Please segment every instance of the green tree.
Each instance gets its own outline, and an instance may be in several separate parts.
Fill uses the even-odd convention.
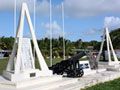
[[[110,32],[111,39],[113,44],[114,49],[120,49],[120,28],[116,29]]]
[[[14,38],[12,37],[4,37],[4,36],[0,38],[0,48],[4,50],[12,50],[14,42]]]

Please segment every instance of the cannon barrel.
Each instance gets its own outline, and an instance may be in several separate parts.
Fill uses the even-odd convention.
[[[65,60],[63,60],[60,62],[56,64],[51,67],[49,67],[49,69],[53,70],[53,74],[63,75],[61,74],[66,73],[67,73],[67,76],[72,77],[79,77],[77,76],[81,77],[83,74],[83,70],[80,68],[79,63],[79,59],[86,55],[86,53],[85,52],[81,52],[73,56],[72,57]]]
[[[72,60],[70,61],[74,60],[77,60],[81,58],[86,55],[86,53],[82,51],[82,52],[79,53],[75,55],[70,58],[66,59],[67,60]]]

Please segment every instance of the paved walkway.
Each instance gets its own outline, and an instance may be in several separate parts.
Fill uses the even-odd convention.
[[[100,83],[108,81],[113,80],[120,77],[120,72],[106,71],[98,73],[97,73],[93,75],[88,75],[81,78],[78,78],[78,82],[74,83],[75,84],[71,84],[64,86],[63,86],[53,89],[54,90],[79,90],[88,86],[90,86]]]
[[[84,76],[81,78],[73,78],[75,79],[71,78],[63,78],[60,80],[45,84],[42,85],[40,84],[34,86],[18,89],[13,88],[15,87],[9,87],[9,85],[4,86],[6,85],[3,86],[3,88],[1,84],[0,86],[0,90],[80,90],[81,88],[85,88],[85,87],[94,85],[98,83],[100,83],[111,80],[115,79],[120,77],[120,72],[110,71],[106,71],[98,73],[85,76]]]

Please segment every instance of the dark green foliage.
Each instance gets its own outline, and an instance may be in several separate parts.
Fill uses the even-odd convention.
[[[65,39],[65,46],[66,56],[72,56],[74,53],[74,49],[87,49],[88,46],[93,46],[94,51],[95,50],[98,50],[99,51],[101,43],[102,42],[100,42],[93,40],[88,42],[84,41],[81,40],[83,39],[79,39],[75,41],[71,41],[67,39]],[[57,39],[52,39],[52,43],[53,57],[56,58],[63,58],[63,39],[64,38],[60,37]],[[49,38],[46,38],[38,40],[38,44],[40,49],[42,53],[45,58],[49,58],[50,54],[50,40]],[[13,45],[14,41],[14,38],[12,37],[1,37],[0,40],[0,49],[7,50],[12,50]],[[111,31],[110,34],[114,49],[120,49],[120,29],[118,29]],[[106,45],[104,45],[104,49],[106,50]]]
[[[12,37],[1,37],[0,40],[0,49],[7,50],[11,50],[13,46],[14,40],[14,38]]]
[[[67,39],[65,39],[65,45],[66,57],[71,56],[74,54],[74,49],[85,49],[89,46],[93,46],[95,48],[93,49],[97,49],[99,50],[100,43],[97,41],[84,42],[80,39],[77,39],[79,40],[73,42]],[[56,39],[52,39],[52,43],[53,57],[56,58],[63,58],[63,39],[64,38],[60,37]],[[46,38],[38,40],[38,44],[40,49],[42,53],[45,58],[49,58],[50,54],[50,40],[49,38]],[[12,37],[1,37],[0,40],[0,49],[7,50],[12,50],[12,49],[14,42],[14,38]],[[33,44],[32,45],[33,47]]]
[[[113,43],[113,47],[117,49],[120,49],[120,28],[118,29],[117,29],[114,31],[110,32],[110,35]]]
[[[52,45],[53,57],[57,58],[60,57],[62,58],[63,56],[63,39],[64,38],[60,37],[57,39],[52,39]],[[46,38],[43,39],[39,40],[38,39],[38,44],[41,51],[44,57],[49,57],[50,55],[50,39]],[[71,52],[73,54],[72,50],[74,49],[74,44],[69,40],[65,40],[65,44],[66,46],[65,51],[66,49],[66,54],[67,56],[71,55]]]

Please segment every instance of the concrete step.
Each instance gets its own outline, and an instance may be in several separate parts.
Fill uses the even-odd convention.
[[[11,88],[8,86],[9,87],[4,87],[4,88],[0,86],[0,90],[80,90],[82,88],[86,88],[84,87],[89,86],[104,82],[112,80],[120,77],[120,72],[106,71],[102,72],[93,74],[95,75],[90,75],[84,76],[80,78],[63,78],[59,80],[51,82],[43,83],[35,84],[37,85],[21,88]],[[32,82],[28,82],[26,83],[30,83]],[[50,80],[49,78],[48,80]]]
[[[27,80],[23,82],[19,82],[19,84],[17,81],[17,87],[16,89],[16,85],[13,81],[12,84],[9,80],[9,83],[6,79],[6,83],[0,83],[0,89],[4,88],[2,89],[7,90],[53,90],[51,89],[62,87],[62,86],[72,84],[77,82],[79,80],[75,78],[61,78],[57,76],[54,76],[54,80],[52,77],[52,79],[49,77],[44,77],[40,79],[39,78],[34,80],[35,79],[31,80]],[[23,86],[27,86],[28,87],[23,87]]]
[[[33,86],[39,84],[39,85],[42,84],[40,85],[50,83],[57,81],[62,80],[62,76],[54,75],[54,76],[49,77],[45,77],[33,78],[29,79],[31,80],[27,80],[16,82],[12,82],[5,79],[1,77],[1,81],[0,79],[1,83],[0,81],[0,86],[4,87],[17,88],[22,88],[30,86]]]

